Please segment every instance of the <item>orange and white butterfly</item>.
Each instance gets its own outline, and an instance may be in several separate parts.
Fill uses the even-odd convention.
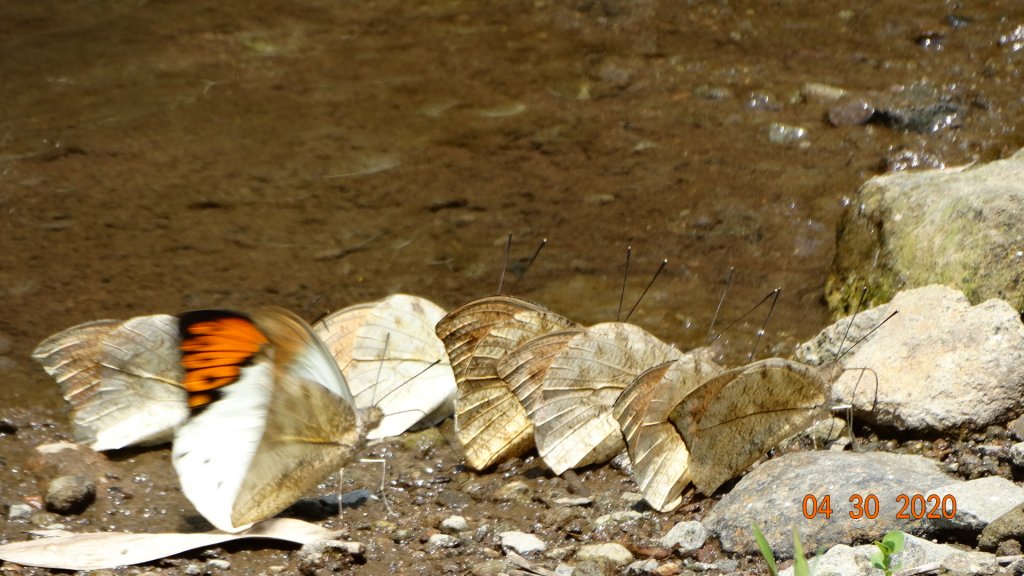
[[[305,322],[289,312],[278,309],[265,309],[249,314],[225,311],[197,311],[179,315],[180,345],[185,376],[182,383],[188,394],[189,419],[176,430],[171,457],[184,493],[203,516],[222,531],[236,532],[280,512],[344,465],[365,442],[365,434],[380,418],[379,410],[359,411],[334,358]]]

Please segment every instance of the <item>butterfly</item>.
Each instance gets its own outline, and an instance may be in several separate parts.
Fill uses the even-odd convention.
[[[366,435],[370,440],[399,435],[412,427],[430,427],[453,414],[456,387],[454,374],[444,345],[434,332],[434,327],[445,315],[445,311],[428,299],[396,293],[380,301],[355,305],[332,313],[313,324],[313,331],[325,344],[339,365],[358,408],[364,409],[376,406],[385,414],[379,424]]]
[[[228,311],[196,311],[179,315],[181,362],[185,372],[182,384],[187,393],[190,416],[175,432],[171,458],[185,494],[199,512],[217,528],[234,533],[280,512],[344,465],[365,442],[365,434],[381,419],[378,409],[359,410],[333,357],[307,324],[290,312],[272,307],[247,314]]]
[[[623,391],[612,410],[621,427],[632,462],[635,477],[648,502],[658,511],[670,511],[680,504],[682,491],[690,482],[702,493],[709,496],[728,480],[742,473],[780,442],[806,429],[826,411],[828,382],[821,371],[803,364],[778,358],[767,359],[722,372],[706,355],[697,353],[654,367],[639,376]]]
[[[47,338],[36,347],[32,355],[59,384],[64,397],[71,406],[74,438],[98,451],[117,449],[135,445],[159,444],[171,440],[174,429],[188,418],[187,391],[180,385],[185,372],[180,363],[178,318],[162,314],[136,317],[125,321],[99,320],[74,326]]]
[[[577,327],[575,323],[534,303],[508,296],[492,296],[473,301],[449,313],[436,325],[436,333],[443,342],[452,364],[457,388],[455,406],[455,435],[461,445],[466,464],[476,470],[483,470],[500,461],[523,454],[533,447],[533,426],[520,402],[497,372],[497,364],[507,353],[529,340],[545,333]]]
[[[548,362],[539,390],[540,399],[533,398],[526,401],[537,405],[532,417],[535,427],[534,434],[538,452],[548,467],[557,475],[567,470],[607,461],[626,448],[618,423],[612,415],[612,407],[621,392],[636,376],[649,367],[679,356],[679,351],[633,324],[613,322],[598,324],[572,334]],[[541,338],[563,338],[561,334]]]

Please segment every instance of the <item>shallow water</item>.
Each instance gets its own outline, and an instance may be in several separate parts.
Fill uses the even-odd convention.
[[[663,257],[670,264],[631,319],[669,342],[688,348],[703,341],[730,266],[737,272],[722,320],[734,319],[777,285],[785,289],[758,355],[791,353],[794,344],[815,334],[829,319],[820,295],[834,250],[835,226],[842,207],[864,180],[900,162],[949,166],[1004,157],[1020,147],[1022,49],[1008,36],[1024,22],[1024,4],[1015,1],[838,3],[596,1],[512,3],[450,2],[171,3],[112,0],[97,2],[25,2],[0,4],[0,331],[12,340],[11,354],[1,359],[0,413],[50,440],[68,433],[57,388],[28,357],[36,342],[58,330],[86,320],[206,307],[286,306],[311,319],[331,309],[401,291],[429,297],[448,309],[497,290],[506,234],[514,234],[515,272],[545,237],[550,243],[514,291],[585,324],[616,318],[626,245],[634,247],[626,305],[636,298]],[[882,101],[892,87],[922,84],[962,107],[953,126],[922,134],[876,124],[830,127],[825,117],[833,103],[801,93],[807,83],[823,83]],[[748,355],[759,318],[727,332],[722,353],[734,360]],[[772,123],[803,127],[805,139],[786,145],[768,141]],[[0,437],[6,479],[26,453]],[[36,489],[20,480],[4,497],[8,500]]]

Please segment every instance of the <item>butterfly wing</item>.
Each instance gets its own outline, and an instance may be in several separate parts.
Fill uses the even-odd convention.
[[[434,332],[434,327],[445,315],[445,311],[425,298],[399,294],[375,303],[358,305],[333,313],[314,325],[314,330],[327,344],[343,372],[359,408],[378,407],[384,415],[380,424],[366,435],[371,439],[396,436],[418,424],[431,426],[453,414],[455,379],[443,344]]]
[[[612,407],[622,390],[644,370],[679,356],[679,352],[635,325],[623,323],[606,323],[593,326],[572,339],[551,363],[543,383],[542,400],[534,417],[536,441],[538,452],[552,471],[560,475],[566,470],[606,461],[626,448],[619,425],[612,415]]]
[[[158,443],[170,440],[174,428],[187,418],[186,392],[180,384],[183,374],[179,359],[177,318],[167,315],[133,317],[127,321],[101,320],[78,325],[47,338],[36,347],[32,355],[58,383],[65,398],[71,406],[75,440],[89,444],[95,450],[110,450],[134,445]]]
[[[450,313],[437,324],[436,331],[449,354],[456,380],[455,433],[462,447],[467,465],[476,470],[482,470],[501,460],[523,454],[533,446],[533,427],[521,404],[497,373],[497,363],[510,351],[529,340],[545,333],[576,327],[570,320],[527,301],[506,296],[497,296],[476,300]]]
[[[827,384],[818,371],[800,363],[774,358],[760,361],[725,372],[705,382],[674,407],[669,417],[690,450],[690,470],[694,484],[704,495],[710,495],[725,482],[744,471],[780,442],[808,428],[821,413],[827,397]]]
[[[532,421],[542,401],[542,384],[553,361],[573,337],[581,333],[582,329],[556,331],[533,338],[507,354],[498,362],[497,371],[499,378],[503,380],[524,407],[528,418]]]
[[[620,425],[632,464],[634,478],[646,501],[655,509],[662,512],[674,510],[681,502],[681,492],[690,483],[689,466],[689,452],[679,433],[668,420],[668,415],[677,404],[705,380],[722,371],[711,359],[703,348],[685,354],[677,360],[668,362],[645,371],[623,390],[613,407],[613,415]]]
[[[193,412],[191,418],[177,431],[171,456],[186,495],[199,512],[219,529],[235,532],[281,511],[345,463],[361,443],[366,423],[355,408],[340,371],[325,347],[299,318],[275,308],[248,316],[232,312],[203,311],[181,315],[183,364],[187,370],[184,382]]]

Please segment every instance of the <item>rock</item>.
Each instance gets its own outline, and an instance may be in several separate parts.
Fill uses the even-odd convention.
[[[931,133],[949,127],[961,124],[967,108],[953,95],[942,92],[929,84],[914,84],[889,93],[879,95],[875,100],[877,121],[896,130],[903,130],[921,133]]]
[[[453,515],[446,518],[441,522],[440,527],[441,530],[449,534],[455,534],[470,530],[468,523],[463,516]]]
[[[778,123],[771,123],[768,128],[768,139],[770,143],[785,145],[799,144],[802,146],[810,145],[805,140],[807,136],[807,130],[803,127]]]
[[[1024,285],[1017,277],[1024,257],[1024,219],[1019,218],[1019,208],[1024,202],[1024,151],[1020,151],[1010,158],[976,166],[898,173],[874,177],[863,185],[843,213],[837,233],[837,250],[826,286],[826,298],[833,313],[850,311],[858,298],[862,287],[868,287],[870,302],[881,303],[890,300],[897,290],[939,283],[959,288],[975,303],[991,298],[1004,298],[1016,310],[1024,309]]]
[[[897,430],[939,434],[967,429],[983,430],[990,425],[1006,421],[1020,411],[1020,399],[1024,394],[1024,327],[1017,312],[1003,300],[990,300],[972,307],[962,293],[943,286],[931,286],[898,293],[890,304],[864,312],[864,316],[874,319],[895,310],[900,312],[843,360],[847,367],[870,368],[870,373],[849,369],[837,379],[832,389],[833,401],[853,404],[857,419],[873,425]]]
[[[569,507],[582,506],[589,506],[593,504],[593,498],[579,496],[577,497],[563,497],[554,499],[553,503],[559,506]]]
[[[8,513],[8,522],[28,522],[33,512],[33,508],[27,504],[18,503],[16,504],[11,504]]]
[[[1019,505],[990,522],[982,531],[979,540],[979,548],[988,551],[995,550],[1000,543],[1009,539],[1024,539],[1024,505]]]
[[[1024,468],[1024,442],[1020,442],[1011,446],[1009,450],[1009,455],[1011,463],[1017,468]]]
[[[206,562],[207,567],[211,569],[225,571],[223,570],[228,570],[231,568],[231,564],[229,561],[221,559],[211,559]]]
[[[817,422],[804,432],[817,446],[825,446],[841,438],[846,432],[846,422],[840,418],[832,417]]]
[[[442,534],[434,534],[429,537],[427,542],[427,546],[429,549],[452,548],[458,547],[461,543],[459,539],[449,534]]]
[[[323,573],[340,572],[350,568],[354,561],[360,558],[365,552],[365,548],[362,544],[332,540],[320,540],[304,544],[296,554],[298,569],[300,573],[308,576]]]
[[[357,508],[365,504],[371,500],[376,500],[377,496],[370,490],[364,488],[360,488],[355,490],[342,494],[341,505],[344,508]]]
[[[492,495],[492,500],[499,502],[505,502],[517,500],[529,499],[530,487],[524,482],[517,480],[502,484]]]
[[[830,101],[835,101],[844,97],[847,93],[844,89],[837,87],[821,83],[805,83],[801,89],[801,93],[803,97],[809,100]]]
[[[759,553],[751,533],[751,521],[763,530],[777,557],[792,558],[792,526],[801,526],[801,540],[806,550],[815,550],[828,543],[880,540],[889,529],[926,534],[932,528],[926,520],[897,519],[899,494],[927,494],[936,488],[953,484],[957,480],[939,471],[938,463],[920,456],[891,454],[882,452],[868,453],[814,451],[786,454],[759,465],[746,475],[706,516],[703,523],[710,533],[719,537],[723,551],[750,554]],[[854,508],[850,498],[857,495],[863,500],[870,495],[878,499],[877,517],[853,519],[849,514]],[[832,511],[828,520],[821,513],[810,523],[802,511],[806,496],[820,503],[828,496]],[[808,504],[813,509],[813,501]]]
[[[58,477],[51,482],[45,498],[46,505],[48,510],[62,514],[74,514],[82,512],[95,500],[96,490],[95,484],[85,476],[74,475]]]
[[[995,574],[999,567],[997,560],[994,554],[982,552],[969,551],[957,554],[952,554],[941,561],[940,568],[946,576],[981,576]]]
[[[507,575],[513,567],[511,564],[503,560],[488,560],[474,565],[470,570],[471,576],[500,576]]]
[[[970,532],[980,532],[993,521],[1009,513],[1016,507],[1024,503],[1024,489],[1012,482],[1000,477],[987,477],[936,488],[925,496],[948,497],[955,499],[956,513],[953,519],[937,519],[932,522],[935,530],[950,530]],[[928,505],[929,512],[933,506]]]
[[[618,543],[587,544],[580,547],[575,554],[575,559],[581,562],[588,561],[603,561],[608,562],[616,566],[624,566],[632,562],[634,558],[631,552],[624,546]]]
[[[708,536],[708,531],[701,522],[695,521],[685,521],[676,524],[663,536],[657,540],[659,544],[667,548],[677,547],[682,552],[698,549],[703,546]]]
[[[827,117],[830,124],[837,127],[844,126],[857,126],[866,124],[871,121],[875,113],[875,108],[868,102],[862,99],[849,99],[838,103],[828,110]]]
[[[518,531],[509,531],[499,534],[502,549],[507,552],[510,550],[524,556],[534,553],[544,552],[547,548],[546,544],[536,536]]]
[[[618,511],[598,517],[594,522],[594,526],[601,526],[610,522],[623,523],[641,518],[643,514],[634,510],[625,510],[623,511]]]

